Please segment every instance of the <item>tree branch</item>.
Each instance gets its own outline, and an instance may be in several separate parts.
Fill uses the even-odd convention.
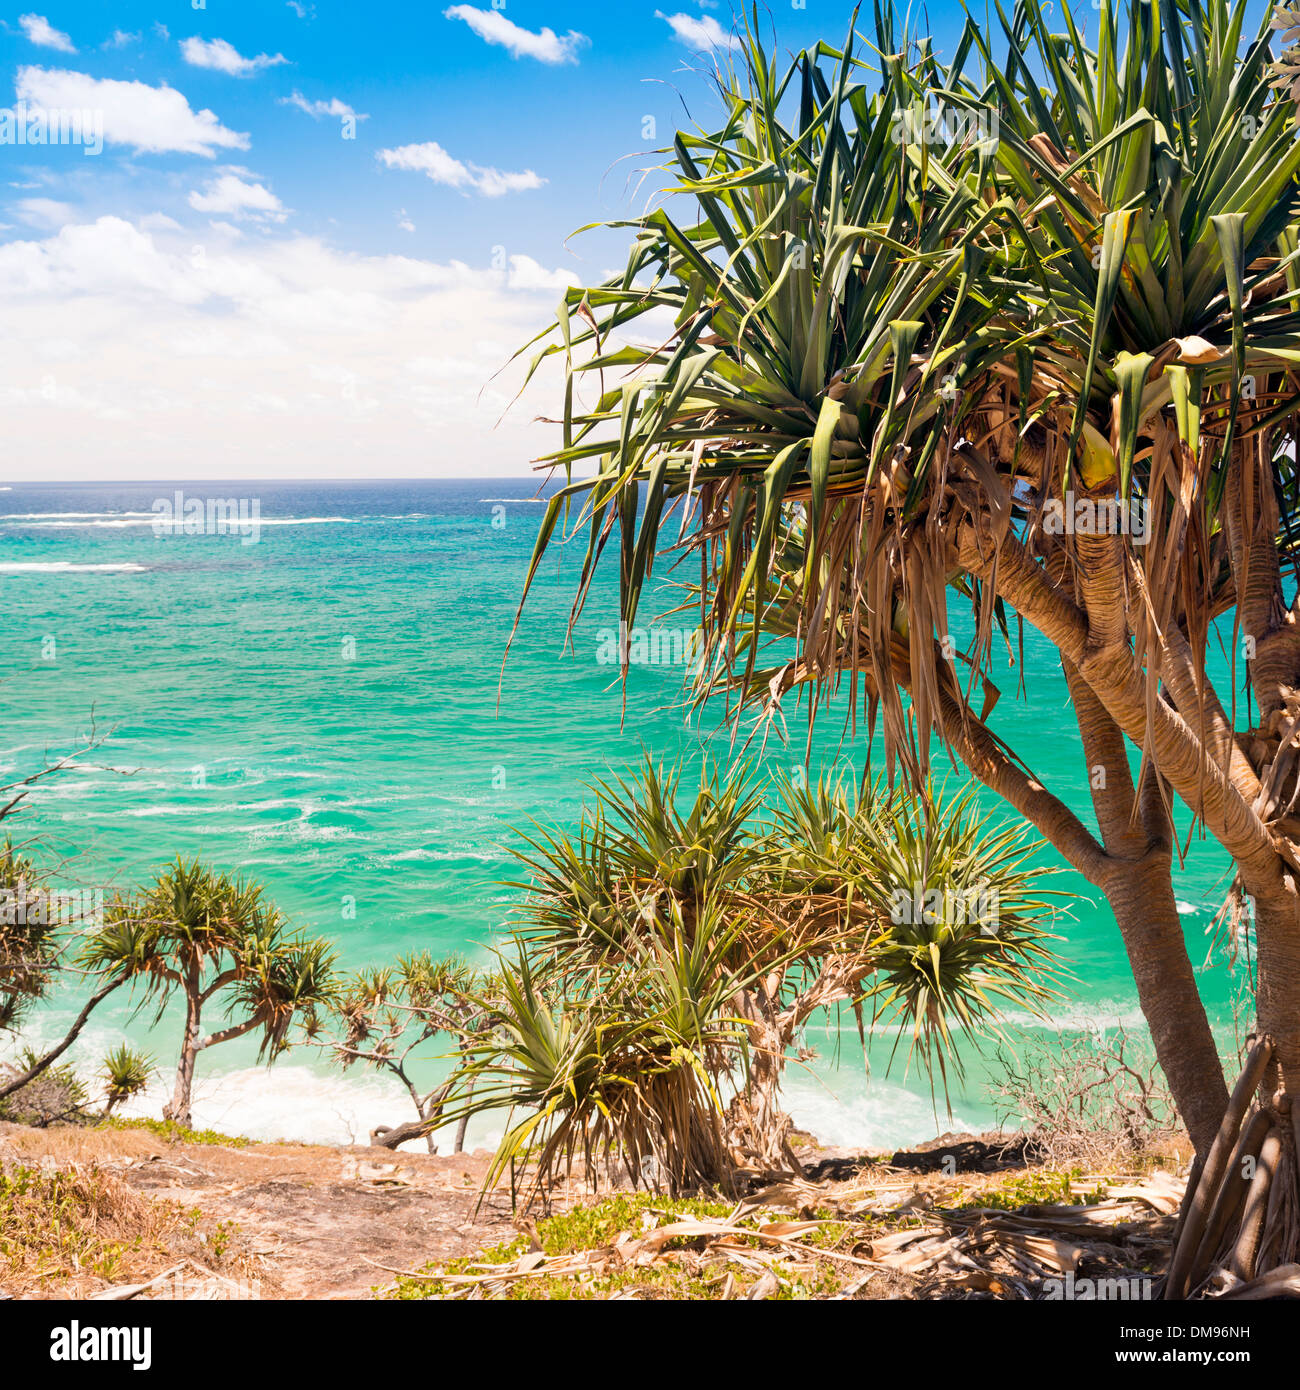
[[[62,1042],[44,1056],[24,1073],[0,1085],[0,1099],[26,1085],[40,1075],[69,1048],[79,1035],[90,1016],[99,1003],[130,977],[124,975],[116,977],[103,986],[88,1000]]]

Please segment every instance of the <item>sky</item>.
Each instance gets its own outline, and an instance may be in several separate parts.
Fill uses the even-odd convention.
[[[556,375],[543,373],[521,402],[511,405],[519,373],[509,355],[550,321],[567,284],[602,280],[624,263],[630,233],[612,230],[571,237],[584,223],[636,216],[657,184],[637,179],[678,125],[716,113],[706,73],[732,46],[733,0],[385,0],[26,0],[0,11],[0,483],[295,479],[523,477],[559,434],[534,417],[559,411]],[[851,0],[764,0],[763,18],[787,50],[844,39]],[[80,143],[18,144],[19,114],[47,111],[94,116]],[[941,52],[951,52],[962,19],[956,0],[897,0]],[[1093,13],[1087,0],[1073,0],[1084,26]],[[1265,0],[1250,0],[1251,28]],[[992,0],[969,0],[982,18]]]
[[[536,417],[556,411],[559,386],[547,375],[516,405],[510,354],[550,320],[567,284],[599,281],[624,263],[630,233],[606,230],[571,238],[580,225],[636,215],[659,184],[639,177],[678,125],[715,114],[706,73],[734,42],[730,0],[588,3],[547,0],[364,4],[351,0],[37,0],[0,18],[0,386],[4,415],[0,481],[522,476],[557,439]],[[764,16],[785,49],[844,38],[852,6],[828,0],[770,0]],[[35,112],[91,113],[61,144],[23,142]]]

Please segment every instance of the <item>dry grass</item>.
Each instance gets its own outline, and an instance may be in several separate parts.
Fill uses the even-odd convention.
[[[176,1292],[171,1279],[141,1297],[365,1298],[384,1276],[376,1264],[409,1267],[434,1258],[455,1259],[512,1231],[506,1199],[493,1197],[479,1208],[479,1192],[488,1164],[488,1155],[435,1156],[370,1149],[250,1142],[208,1142],[161,1127],[28,1128],[0,1123],[0,1163],[42,1170],[97,1169],[145,1203],[155,1202],[185,1217],[178,1226],[166,1223],[159,1240],[131,1255],[112,1283],[144,1282],[184,1259],[245,1285],[242,1290],[203,1292],[204,1276],[190,1264],[184,1269],[185,1290]],[[43,1281],[45,1296],[80,1295],[64,1276]],[[20,1293],[0,1258],[0,1291]],[[95,1293],[107,1281],[87,1276],[82,1287]],[[203,1214],[194,1232],[186,1222],[195,1210]],[[218,1259],[213,1245],[225,1245]]]
[[[0,1296],[11,1298],[87,1298],[114,1287],[145,1282],[184,1262],[187,1286],[192,1290],[208,1277],[248,1286],[266,1277],[235,1224],[214,1221],[197,1208],[141,1195],[93,1158],[71,1158],[68,1150],[90,1150],[84,1131],[54,1130],[41,1132],[54,1148],[65,1150],[59,1158],[47,1151],[38,1163],[20,1162],[15,1149],[0,1140]]]

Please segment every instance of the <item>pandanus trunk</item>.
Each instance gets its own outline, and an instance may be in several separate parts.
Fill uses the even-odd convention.
[[[1287,878],[1275,894],[1254,897],[1258,983],[1256,1003],[1258,1032],[1273,1039],[1274,1053],[1264,1084],[1266,1092],[1283,1091],[1300,1098],[1300,901]]]
[[[733,1099],[728,1116],[728,1137],[750,1163],[775,1171],[800,1173],[801,1166],[789,1143],[790,1120],[780,1106],[780,1089],[789,1037],[772,1001],[746,991],[737,1004],[738,1011],[746,1020],[750,1043],[748,1069],[744,1088]]]
[[[187,992],[186,1023],[171,1101],[164,1106],[163,1117],[187,1128],[192,1125],[191,1105],[197,1055],[201,1038],[201,1017],[199,1001],[196,990]]]
[[[1205,1155],[1214,1139],[1228,1099],[1219,1055],[1187,951],[1167,861],[1155,856],[1146,862],[1122,866],[1104,889],[1120,930],[1137,990],[1140,1008],[1149,1028],[1157,1058],[1197,1155]]]
[[[1278,1062],[1272,1038],[1265,1036],[1255,1044],[1232,1095],[1219,1131],[1206,1159],[1193,1170],[1175,1233],[1163,1297],[1178,1300],[1204,1293],[1235,1298],[1300,1295],[1300,1168],[1297,1164],[1298,1109],[1290,1094],[1279,1091],[1264,1095],[1269,1079],[1278,1076]]]
[[[1196,1152],[1203,1158],[1214,1140],[1228,1100],[1221,1063],[1187,950],[1172,883],[1172,831],[1164,797],[1153,765],[1148,762],[1137,785],[1132,777],[1126,740],[1111,713],[1082,678],[1072,661],[1062,662],[1077,717],[1104,854],[1090,876],[1104,892],[1117,922],[1158,1060]]]

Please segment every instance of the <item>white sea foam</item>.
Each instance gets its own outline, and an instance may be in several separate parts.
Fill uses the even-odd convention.
[[[927,1097],[916,1094],[895,1083],[875,1078],[845,1086],[845,1071],[839,1071],[834,1078],[834,1092],[811,1079],[792,1076],[783,1088],[783,1099],[794,1123],[826,1145],[889,1148],[925,1142],[943,1131],[972,1132],[988,1128],[988,1120],[954,1114],[949,1117],[940,1100],[938,1111]]]
[[[463,860],[471,860],[481,862],[492,862],[497,856],[468,848],[461,849],[435,850],[423,848],[413,848],[388,857],[387,862],[441,862]]]
[[[1147,1025],[1140,1009],[1135,1004],[1111,1000],[1085,1004],[1078,1004],[1054,1011],[1048,1018],[1041,1018],[1026,1011],[1009,1010],[997,1016],[996,1020],[1000,1025],[1038,1031],[1093,1034],[1121,1027],[1129,1031],[1145,1029]]]
[[[165,535],[174,525],[155,512],[61,512],[54,513],[0,514],[0,522],[21,523],[23,529],[68,529],[150,527],[158,525]],[[260,526],[286,526],[336,524],[359,524],[359,518],[329,516],[325,517],[260,517]],[[174,529],[182,529],[181,523],[177,523]]]
[[[394,1078],[371,1072],[346,1076],[321,1071],[306,1065],[281,1062],[269,1071],[265,1066],[253,1065],[213,1074],[199,1073],[194,1085],[192,1108],[193,1127],[252,1139],[333,1145],[368,1144],[370,1129],[416,1118],[408,1094]],[[104,1054],[123,1040],[120,1031],[91,1023],[73,1049],[70,1061],[94,1104],[99,1104],[105,1087],[100,1073]],[[160,1066],[146,1091],[124,1103],[114,1112],[125,1118],[158,1118],[170,1094],[172,1076],[164,1050],[155,1050]],[[499,1118],[484,1116],[472,1121],[467,1132],[467,1148],[494,1148],[504,1130]],[[60,1038],[62,1029],[43,1019],[27,1029],[24,1040],[40,1052]],[[452,1152],[456,1126],[448,1125],[434,1132],[434,1142],[440,1154]],[[402,1146],[416,1152],[426,1150],[423,1140]],[[16,1048],[0,1048],[0,1060],[9,1060]]]
[[[70,562],[60,561],[58,562],[38,562],[0,563],[0,573],[129,573],[146,572],[149,567],[130,562],[94,564],[78,564]]]
[[[140,518],[111,519],[58,520],[22,522],[22,529],[111,529],[146,528],[152,525],[151,520]]]
[[[1199,906],[1179,900],[1175,904],[1180,915],[1193,915],[1198,914],[1203,910]]]
[[[91,512],[63,511],[57,512],[0,514],[0,521],[58,519],[62,520],[85,519],[99,519],[152,518],[154,514],[150,512],[128,511]]]
[[[200,1076],[194,1088],[193,1126],[254,1139],[279,1140],[331,1145],[368,1144],[370,1130],[382,1125],[390,1126],[415,1118],[411,1100],[397,1080],[375,1073],[347,1077],[320,1074],[308,1066],[280,1063],[269,1076],[266,1067],[254,1066],[210,1076]],[[128,1117],[158,1117],[169,1092],[170,1078],[162,1078],[119,1112]],[[484,1118],[468,1130],[467,1147],[494,1147],[503,1127]],[[434,1132],[434,1143],[442,1154],[453,1150],[455,1125]],[[426,1150],[423,1140],[405,1146],[416,1152]]]
[[[380,1073],[330,1074],[305,1065],[280,1062],[271,1071],[256,1065],[197,1078],[193,1098],[193,1126],[268,1141],[278,1140],[329,1145],[367,1144],[371,1129],[415,1118],[409,1097],[396,1080]],[[924,1142],[944,1130],[971,1131],[987,1128],[986,1118],[958,1113],[949,1118],[940,1101],[938,1116],[930,1099],[885,1080],[856,1078],[848,1084],[844,1070],[833,1081],[834,1092],[807,1078],[793,1076],[783,1092],[794,1122],[826,1144],[886,1148]],[[117,1111],[128,1118],[157,1118],[170,1094],[171,1072],[164,1066],[149,1088]],[[482,1115],[472,1120],[467,1133],[466,1148],[493,1148],[502,1136],[502,1116]],[[93,1096],[103,1089],[88,1051],[75,1064]],[[456,1126],[450,1125],[434,1131],[434,1142],[440,1154],[452,1152]],[[114,1041],[107,1033],[100,1043],[100,1057]],[[423,1140],[403,1147],[422,1152]]]
[[[1045,1017],[1020,1009],[1006,1009],[989,1014],[988,1021],[998,1027],[1034,1031],[1092,1034],[1121,1027],[1127,1030],[1140,1030],[1147,1027],[1140,1008],[1131,1003],[1112,1000],[1105,1000],[1092,1003],[1077,1003],[1057,1010]],[[849,1028],[839,1026],[833,1021],[811,1024],[806,1031],[811,1035],[832,1039],[837,1035],[847,1039]],[[865,1024],[864,1031],[870,1037],[892,1038],[898,1034],[898,1021],[894,1019]],[[959,1021],[953,1021],[950,1026],[956,1035],[967,1031]]]

